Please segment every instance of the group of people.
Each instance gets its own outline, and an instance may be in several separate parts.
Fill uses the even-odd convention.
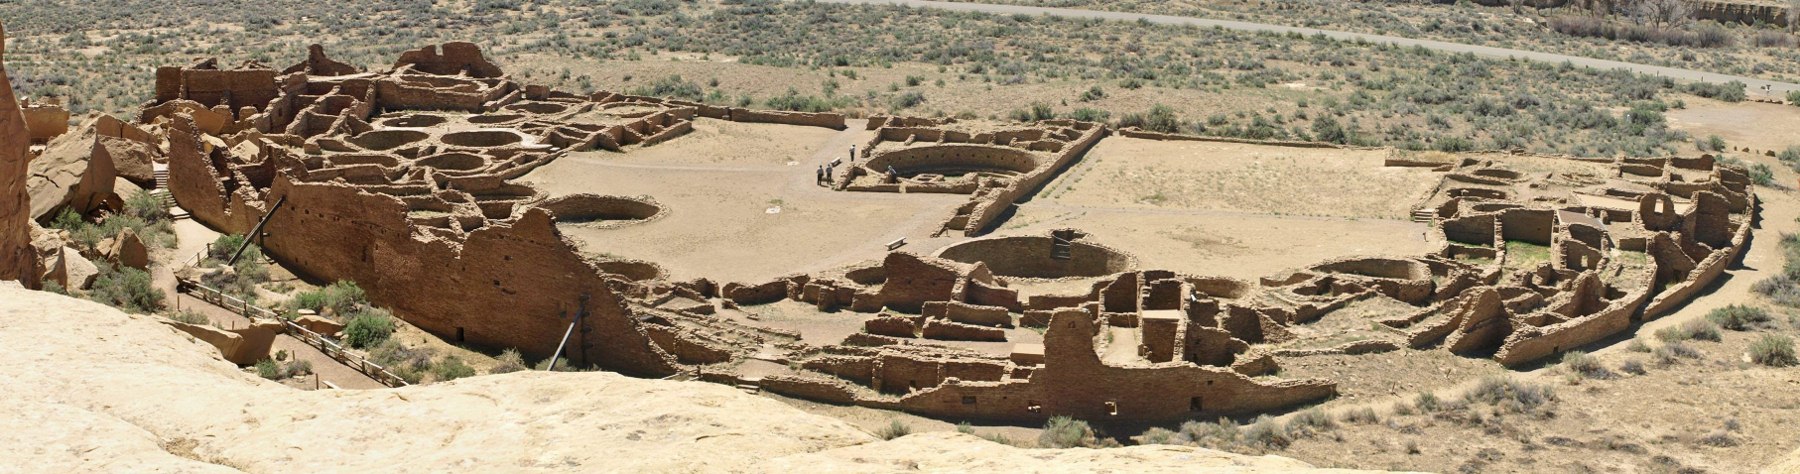
[[[843,162],[837,158],[831,161],[821,165],[817,168],[816,185],[829,186],[832,179],[836,176],[835,171],[835,167]],[[855,145],[851,145],[849,165],[854,167],[857,155]]]
[[[836,166],[844,162],[839,159],[833,159],[832,161],[819,165],[816,172],[816,184],[822,186],[830,186],[832,181],[836,175],[835,170]],[[896,182],[898,178],[897,170],[890,165],[887,169],[884,181],[889,183]],[[853,167],[857,158],[856,145],[851,145],[850,151],[849,165]]]

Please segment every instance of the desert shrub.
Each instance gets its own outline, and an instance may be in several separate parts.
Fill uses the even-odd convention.
[[[53,280],[46,280],[42,282],[42,291],[53,293],[66,296],[70,294],[65,286]]]
[[[959,422],[955,427],[955,431],[962,434],[975,434],[975,430],[971,424],[965,421],[966,422]]]
[[[1791,145],[1786,148],[1777,154],[1778,160],[1791,165],[1796,163],[1800,163],[1800,145]]]
[[[1079,100],[1086,102],[1098,100],[1106,97],[1106,93],[1104,91],[1098,84],[1080,94]]]
[[[1315,139],[1322,142],[1326,142],[1343,144],[1347,144],[1349,139],[1348,135],[1343,127],[1334,119],[1327,115],[1320,117],[1312,123],[1311,128]]]
[[[1443,404],[1439,398],[1433,393],[1429,392],[1423,392],[1415,397],[1414,405],[1419,411],[1427,413],[1433,412],[1442,408]]]
[[[498,363],[488,372],[491,374],[501,374],[527,370],[527,368],[521,354],[515,349],[510,348],[503,351],[497,359]]]
[[[1634,338],[1627,344],[1626,349],[1632,352],[1648,353],[1652,349],[1640,338]]]
[[[1741,443],[1727,430],[1715,430],[1696,439],[1696,442],[1702,445],[1717,447],[1733,447]]]
[[[1086,421],[1074,419],[1066,416],[1054,416],[1046,424],[1038,439],[1038,444],[1045,448],[1068,448],[1093,445],[1095,441],[1095,433]]]
[[[1642,362],[1635,359],[1624,361],[1620,366],[1620,371],[1632,375],[1645,375],[1647,371]]]
[[[766,106],[776,110],[806,112],[826,112],[847,104],[847,99],[842,98],[834,99],[824,99],[809,95],[802,95],[795,89],[789,88],[785,94],[769,98],[765,102]],[[921,94],[920,101],[924,100]]]
[[[1718,325],[1706,320],[1693,320],[1677,326],[1666,327],[1655,332],[1655,337],[1666,342],[1677,342],[1687,340],[1696,340],[1719,341],[1722,337]]]
[[[1320,408],[1313,408],[1295,413],[1289,420],[1285,428],[1291,433],[1305,433],[1325,430],[1335,427],[1335,421]]]
[[[302,360],[294,360],[287,364],[284,377],[289,378],[306,375],[314,374],[312,365],[310,361]]]
[[[1361,407],[1363,408],[1352,409],[1345,412],[1341,417],[1343,422],[1358,424],[1368,424],[1379,423],[1381,419],[1380,415],[1376,413],[1374,409],[1370,407]]]
[[[902,110],[914,107],[924,103],[926,99],[922,92],[916,91],[907,91],[893,97],[890,102],[891,109]]]
[[[1080,121],[1095,122],[1104,122],[1110,117],[1110,113],[1106,111],[1087,107],[1082,107],[1074,110],[1069,114],[1069,118]]]
[[[1178,436],[1176,432],[1160,427],[1153,427],[1140,436],[1140,444],[1158,444],[1163,445],[1174,444]]]
[[[204,325],[210,322],[207,317],[191,310],[182,309],[174,312],[167,315],[168,318],[174,321],[187,324],[200,325]]]
[[[1800,106],[1800,89],[1795,91],[1789,91],[1787,94],[1787,100],[1790,105]]]
[[[1266,449],[1279,449],[1284,448],[1292,442],[1292,438],[1284,427],[1266,415],[1261,415],[1254,422],[1244,429],[1242,439],[1245,444]]]
[[[1705,148],[1714,151],[1725,151],[1728,145],[1723,138],[1717,135],[1711,135],[1704,141]]]
[[[1571,351],[1565,354],[1561,361],[1562,367],[1570,373],[1586,378],[1601,379],[1611,378],[1612,374],[1601,362],[1598,358],[1583,351]]]
[[[1218,447],[1228,445],[1237,441],[1241,433],[1239,426],[1230,419],[1221,417],[1216,423],[1210,423],[1198,421],[1188,421],[1180,424],[1180,435],[1186,440],[1197,445]]]
[[[276,362],[271,359],[263,359],[255,364],[255,370],[260,377],[270,380],[279,380],[285,377],[284,373]]]
[[[395,325],[390,313],[380,309],[370,309],[358,313],[347,322],[343,331],[345,342],[356,349],[374,347],[385,341],[394,333]]]
[[[410,384],[417,384],[432,367],[434,351],[427,348],[417,348],[407,347],[394,340],[386,340],[370,351],[370,358]]]
[[[1740,102],[1746,99],[1746,84],[1738,81],[1731,81],[1726,83],[1692,82],[1684,84],[1681,90],[1701,97],[1721,100],[1728,102]]]
[[[912,433],[912,429],[909,424],[904,423],[897,419],[892,419],[889,424],[877,430],[876,435],[884,440],[890,440],[906,436]]]
[[[671,75],[656,79],[645,85],[627,90],[626,94],[659,97],[669,97],[691,101],[701,101],[705,96],[699,84],[683,79],[680,75]]]
[[[368,304],[365,292],[354,281],[344,280],[338,280],[327,286],[298,293],[290,301],[289,306],[298,309],[308,309],[325,313],[329,310],[330,314],[341,318],[353,314],[358,308]]]
[[[1179,133],[1182,127],[1181,122],[1173,108],[1160,104],[1156,104],[1147,112],[1141,114],[1137,113],[1127,114],[1120,119],[1119,127],[1137,127],[1148,131],[1164,133]]]
[[[220,262],[224,262],[229,260],[237,249],[244,244],[246,237],[238,234],[227,234],[217,237],[208,249],[207,258]],[[249,252],[248,248],[245,252]]]
[[[1706,319],[1722,328],[1735,331],[1746,331],[1774,320],[1764,309],[1758,307],[1738,305],[1735,304],[1713,310],[1707,314]]]
[[[1753,342],[1749,347],[1749,354],[1752,361],[1759,364],[1777,367],[1784,367],[1796,365],[1800,360],[1796,360],[1796,353],[1793,340],[1786,336],[1771,334],[1765,334]]]
[[[148,223],[154,223],[168,220],[171,216],[163,201],[147,191],[139,190],[125,197],[123,213],[134,217]]]
[[[1652,355],[1654,362],[1661,366],[1667,366],[1677,363],[1684,358],[1699,358],[1701,355],[1698,351],[1687,345],[1678,341],[1673,341],[1665,344],[1652,351]]]
[[[1754,184],[1767,187],[1773,183],[1774,177],[1772,169],[1768,165],[1761,163],[1752,163],[1748,168],[1748,175]]]
[[[1783,273],[1766,278],[1753,284],[1752,291],[1764,295],[1777,304],[1785,306],[1800,306],[1800,281]]]
[[[1473,403],[1484,403],[1500,406],[1512,406],[1524,411],[1537,409],[1555,400],[1554,392],[1547,386],[1522,381],[1506,376],[1491,376],[1482,379],[1478,384],[1464,393],[1463,400]]]
[[[149,313],[161,307],[165,296],[160,290],[154,288],[151,276],[147,272],[135,268],[99,263],[99,273],[88,292],[89,299],[133,313]]]
[[[466,364],[458,357],[454,355],[450,355],[443,358],[431,368],[431,372],[438,381],[449,381],[471,376],[476,374],[475,369]]]
[[[576,372],[581,370],[572,366],[566,357],[559,357],[555,359],[554,371],[559,372]],[[533,370],[542,371],[550,371],[552,359],[543,359],[533,366]]]

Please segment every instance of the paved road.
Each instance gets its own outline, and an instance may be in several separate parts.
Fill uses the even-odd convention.
[[[1495,58],[1516,58],[1553,63],[1569,62],[1575,65],[1600,69],[1623,69],[1635,72],[1690,81],[1718,82],[1741,81],[1747,85],[1747,93],[1758,94],[1767,85],[1777,98],[1784,96],[1786,92],[1800,90],[1800,84],[1707,72],[1539,52],[1390,36],[1234,21],[1175,16],[1106,11],[1012,5],[950,2],[921,0],[813,0],[824,3],[900,5],[913,7],[1006,14],[1049,15],[1068,17],[1130,21],[1145,20],[1151,23],[1170,25],[1189,25],[1247,31],[1285,33],[1296,32],[1308,36],[1319,34],[1338,40],[1362,40],[1374,43],[1389,43],[1408,47],[1417,46],[1440,51],[1463,53]]]

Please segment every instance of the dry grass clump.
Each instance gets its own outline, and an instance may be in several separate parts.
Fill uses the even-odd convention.
[[[1796,359],[1796,351],[1792,338],[1783,335],[1765,334],[1753,342],[1749,347],[1749,355],[1752,361],[1759,364],[1776,367],[1786,367],[1800,364],[1800,359]]]

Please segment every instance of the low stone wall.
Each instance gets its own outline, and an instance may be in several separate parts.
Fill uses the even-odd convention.
[[[730,120],[736,122],[769,123],[830,128],[840,130],[847,128],[844,115],[836,113],[815,113],[772,111],[747,109],[732,107],[730,111]]]

